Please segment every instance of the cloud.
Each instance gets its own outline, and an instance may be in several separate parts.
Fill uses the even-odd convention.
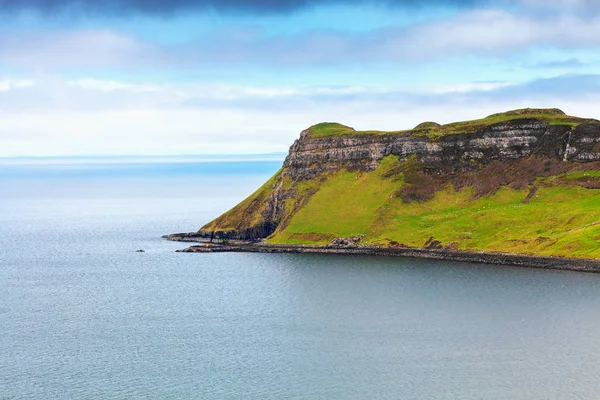
[[[38,70],[114,67],[126,68],[141,65],[151,60],[156,64],[160,59],[160,52],[157,47],[149,43],[143,42],[130,35],[110,29],[89,29],[76,31],[64,30],[46,32],[40,31],[25,31],[0,34],[0,59],[3,65]]]
[[[96,68],[108,68],[116,70],[142,71],[213,68],[253,65],[292,68],[357,64],[412,64],[463,56],[496,57],[522,53],[530,49],[542,47],[560,49],[597,49],[600,45],[600,16],[585,16],[557,13],[540,16],[510,12],[498,9],[476,9],[464,11],[447,18],[399,27],[387,27],[359,33],[328,30],[310,30],[287,35],[273,35],[257,27],[239,27],[223,28],[184,43],[155,44],[121,31],[108,29],[63,30],[50,32],[34,31],[6,32],[0,36],[0,60],[4,68],[16,68],[34,71],[90,70]],[[572,61],[569,67],[578,67]]]
[[[516,98],[520,96],[527,98],[532,98],[555,99],[555,101],[584,101],[587,99],[596,99],[600,98],[600,75],[588,74],[590,75],[565,75],[551,78],[539,79],[517,86],[512,86],[504,88],[498,91],[497,96],[505,98]]]
[[[33,86],[34,84],[35,83],[31,80],[13,79],[0,79],[0,92],[6,92],[13,89],[17,88],[21,88]]]
[[[311,65],[319,65],[391,63],[412,63],[471,55],[490,57],[502,56],[542,46],[552,48],[577,49],[596,48],[600,46],[600,17],[586,19],[573,15],[554,14],[542,17],[517,14],[497,9],[477,9],[463,12],[446,19],[425,22],[407,27],[388,27],[361,33],[353,33],[319,30],[290,35],[270,36],[257,34],[241,39],[232,40],[226,35],[212,37],[208,39],[164,49],[172,59],[178,59],[197,64],[226,63],[252,63],[291,67]]]
[[[478,118],[495,112],[522,107],[559,107],[571,114],[597,118],[600,107],[600,75],[566,75],[519,84],[503,82],[466,82],[461,84],[423,87],[416,91],[401,87],[366,87],[362,86],[328,87],[266,87],[183,84],[179,85],[140,84],[92,79],[65,80],[58,78],[44,77],[28,80],[26,85],[15,85],[0,93],[0,155],[132,154],[260,153],[286,151],[301,130],[319,121],[339,121],[359,129],[393,130],[410,128],[425,120],[434,120],[441,123]]]
[[[589,9],[593,9],[598,7],[598,4],[597,0],[520,0],[520,3],[526,6],[535,7],[552,8]]]
[[[533,68],[555,68],[559,69],[568,68],[575,68],[584,67],[588,65],[588,63],[586,63],[577,58],[567,58],[569,59],[559,60],[545,61],[537,63],[531,66]]]
[[[90,0],[1,0],[0,7],[5,12],[12,12],[26,10],[33,10],[48,15],[65,13],[70,14],[86,14],[119,15],[126,13],[154,15],[168,15],[180,12],[197,10],[202,11],[209,10],[228,13],[284,13],[325,4],[341,4],[354,5],[378,3],[385,6],[408,8],[438,6],[467,7],[489,3],[489,0],[108,0],[104,1]]]
[[[69,80],[55,76],[41,76],[36,79],[20,80],[5,79],[0,81],[0,108],[7,112],[46,112],[63,110],[82,112],[101,112],[109,110],[157,108],[168,109],[180,106],[190,94],[182,94],[178,86],[166,86],[150,84],[137,84],[125,83],[112,80],[103,80],[88,78]],[[8,84],[2,85],[3,81]]]
[[[11,113],[47,111],[93,112],[158,109],[165,110],[224,110],[241,109],[262,112],[299,110],[310,113],[322,106],[367,107],[380,107],[385,104],[404,107],[446,104],[458,101],[475,103],[501,101],[516,101],[520,99],[566,101],[600,98],[600,75],[564,75],[521,83],[507,82],[469,82],[446,84],[433,84],[415,87],[337,86],[242,86],[214,84],[172,84],[168,85],[128,83],[119,81],[88,78],[69,80],[57,77],[45,77],[24,80],[0,79],[0,110]]]

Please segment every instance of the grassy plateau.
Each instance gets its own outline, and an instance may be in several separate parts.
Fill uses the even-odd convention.
[[[513,120],[527,118],[539,120],[547,123],[551,125],[569,125],[573,126],[585,122],[596,122],[595,120],[569,116],[557,109],[521,109],[502,113],[494,114],[482,119],[452,123],[441,125],[434,122],[429,122],[423,123],[412,129],[395,131],[360,130],[358,131],[348,126],[333,122],[325,122],[317,124],[309,128],[311,132],[311,137],[320,138],[344,136],[367,135],[387,135],[402,134],[423,135],[433,138],[448,135],[463,133],[474,133],[481,129],[497,123],[507,122]]]

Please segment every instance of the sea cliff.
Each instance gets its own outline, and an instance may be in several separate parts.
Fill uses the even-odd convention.
[[[449,124],[423,123],[411,130],[391,132],[359,131],[337,123],[322,123],[304,130],[292,145],[280,171],[252,195],[196,232],[168,235],[168,239],[194,241],[264,241],[273,244],[327,245],[340,238],[360,236],[360,245],[381,248],[422,248],[434,246],[451,250],[571,257],[600,258],[600,121],[568,116],[558,109],[523,109],[493,115],[480,120]]]

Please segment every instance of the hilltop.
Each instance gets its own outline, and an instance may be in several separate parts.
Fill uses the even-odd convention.
[[[434,122],[422,123],[413,129],[389,132],[356,130],[338,123],[321,123],[304,130],[293,144],[281,169],[257,191],[230,210],[193,233],[169,235],[171,239],[198,240],[264,240],[272,244],[299,244],[342,247],[371,246],[382,248],[422,248],[600,259],[600,124],[598,120],[569,116],[557,109],[520,109],[492,115],[482,119],[441,125]]]
[[[561,110],[556,108],[548,109],[543,109],[525,108],[491,115],[481,119],[468,121],[458,122],[442,125],[435,122],[423,122],[411,130],[389,131],[379,131],[375,130],[357,131],[355,129],[336,122],[325,122],[314,125],[307,129],[312,138],[317,138],[343,136],[378,135],[395,135],[399,134],[422,135],[432,137],[436,137],[461,133],[474,133],[491,125],[519,119],[527,118],[534,119],[545,122],[549,125],[561,125],[574,126],[584,123],[591,123],[598,122],[597,120],[568,116]]]

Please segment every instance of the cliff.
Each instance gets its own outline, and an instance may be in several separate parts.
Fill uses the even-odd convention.
[[[568,116],[558,109],[525,109],[496,114],[480,120],[441,125],[430,122],[421,124],[412,130],[391,132],[359,131],[337,123],[323,123],[304,130],[293,144],[281,169],[256,192],[232,209],[193,233],[173,235],[170,238],[248,240],[266,239],[271,243],[300,244],[327,244],[336,238],[359,237],[360,244],[384,247],[440,247],[469,251],[514,252],[526,254],[600,258],[600,121]]]

